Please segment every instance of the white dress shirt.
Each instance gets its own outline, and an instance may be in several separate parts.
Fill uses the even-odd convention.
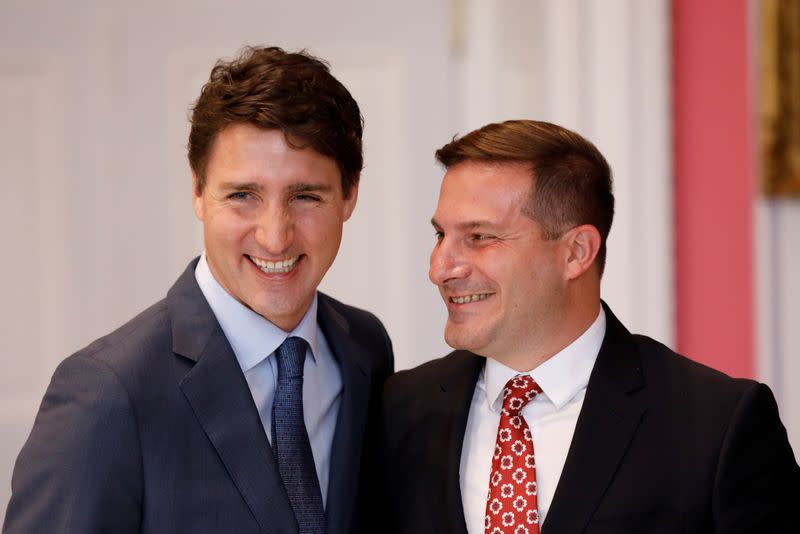
[[[492,459],[502,406],[502,393],[507,381],[518,374],[530,374],[543,391],[522,409],[521,414],[532,431],[536,468],[538,506],[540,522],[544,522],[562,471],[585,395],[589,378],[604,338],[606,326],[605,314],[601,307],[599,315],[589,328],[572,343],[529,373],[520,373],[488,357],[477,382],[471,403],[461,455],[460,482],[464,512],[469,534],[484,534],[484,521]]]
[[[304,366],[303,385],[303,399],[304,419],[311,446],[324,505],[327,499],[332,443],[341,400],[342,386],[341,371],[317,322],[318,299],[316,294],[304,317],[292,332],[285,332],[235,299],[219,284],[210,271],[204,252],[195,268],[195,276],[202,292],[208,302],[233,350],[247,382],[267,437],[271,441],[271,416],[273,399],[277,384],[278,372],[275,351],[288,336],[302,337],[308,344]]]

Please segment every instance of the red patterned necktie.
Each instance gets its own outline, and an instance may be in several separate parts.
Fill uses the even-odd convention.
[[[540,530],[539,524],[534,452],[531,431],[519,411],[542,390],[529,375],[517,375],[508,382],[504,389],[503,404],[493,457],[485,519],[485,529],[488,534],[539,534]]]

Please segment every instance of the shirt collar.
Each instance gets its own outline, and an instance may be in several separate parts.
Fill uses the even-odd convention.
[[[272,354],[288,336],[302,337],[308,344],[313,358],[316,362],[318,352],[317,335],[317,311],[318,301],[316,291],[311,304],[297,327],[289,333],[284,331],[234,298],[220,285],[211,272],[204,251],[195,269],[195,277],[202,292],[209,304],[236,356],[242,371],[246,372]]]
[[[606,327],[606,319],[604,311],[601,306],[598,316],[588,329],[569,345],[530,372],[521,373],[489,357],[483,372],[486,391],[486,397],[490,410],[498,413],[502,407],[502,396],[505,385],[510,379],[519,374],[530,374],[557,410],[562,408],[583,389],[588,385],[589,378],[604,338]]]

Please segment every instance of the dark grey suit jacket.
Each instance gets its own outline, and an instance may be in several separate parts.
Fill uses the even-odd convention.
[[[734,379],[678,355],[649,337],[630,334],[606,306],[607,331],[587,388],[585,399],[557,488],[542,530],[543,534],[738,533],[794,533],[799,531],[793,515],[800,498],[800,472],[769,388],[752,380]],[[460,458],[471,398],[485,359],[465,351],[456,351],[447,356],[390,378],[385,386],[382,436],[386,489],[382,532],[425,534],[467,534],[459,483]]]
[[[162,300],[114,332],[66,359],[57,369],[45,395],[30,436],[17,459],[3,532],[10,534],[99,533],[296,533],[297,527],[251,394],[234,354],[194,278],[195,259]],[[394,364],[390,341],[380,321],[372,315],[319,294],[318,321],[342,370],[343,392],[332,449],[326,516],[329,534],[346,534],[365,531],[366,498],[373,492],[364,482],[373,447],[376,399]]]

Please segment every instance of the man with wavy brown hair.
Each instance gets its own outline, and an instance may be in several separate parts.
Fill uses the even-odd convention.
[[[350,307],[316,290],[338,252],[343,226],[355,207],[362,164],[362,120],[357,103],[324,62],[306,53],[288,53],[278,48],[247,48],[234,60],[217,62],[193,109],[188,149],[193,178],[194,208],[203,225],[205,249],[188,267],[164,298],[125,325],[63,361],[55,373],[28,440],[16,462],[4,532],[115,533],[365,533],[368,492],[366,464],[372,451],[373,404],[393,365],[392,345],[381,322],[368,312]]]

